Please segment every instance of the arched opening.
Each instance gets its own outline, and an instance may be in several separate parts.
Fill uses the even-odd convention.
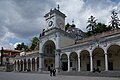
[[[79,70],[78,69],[78,56],[76,52],[72,52],[70,55],[70,70],[75,71]]]
[[[26,59],[24,59],[24,71],[28,70],[27,69]]]
[[[119,63],[120,59],[120,46],[118,45],[111,45],[108,49],[107,51],[108,55],[108,70],[115,70],[113,71],[118,70],[116,71],[120,70],[120,61]]]
[[[20,63],[21,65],[21,70],[19,71],[23,71],[23,62],[22,59]]]
[[[31,71],[31,62],[29,58],[28,61],[28,70]]]
[[[20,71],[20,63],[18,59],[17,64],[18,71]]]
[[[83,50],[80,54],[80,63],[81,71],[90,71],[90,56],[88,55],[90,55],[88,51],[87,50]]]
[[[61,67],[63,71],[67,71],[68,69],[68,58],[66,54],[62,54],[61,57]]]
[[[49,71],[51,69],[55,68],[55,43],[52,41],[50,40],[46,42],[43,47],[44,51],[43,49],[44,53],[44,69],[45,71]]]
[[[33,57],[32,62],[32,71],[35,71],[35,59]]]
[[[36,61],[37,59],[37,72],[39,69],[39,57],[37,57]]]
[[[93,68],[95,69],[99,69],[100,71],[104,71],[105,69],[105,61],[104,50],[101,48],[95,48],[92,53],[93,63]]]

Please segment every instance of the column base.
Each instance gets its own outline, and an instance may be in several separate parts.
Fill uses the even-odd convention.
[[[43,68],[39,68],[39,72],[42,72],[43,70]]]
[[[58,74],[61,70],[61,68],[59,67],[54,68],[56,69],[56,74]]]
[[[108,71],[110,70],[106,70],[104,71]]]

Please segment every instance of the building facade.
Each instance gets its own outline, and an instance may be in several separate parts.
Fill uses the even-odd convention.
[[[120,69],[120,62],[119,64],[120,56],[120,29],[112,30],[113,31],[104,32],[100,34],[91,36],[91,37],[84,37],[82,31],[77,29],[77,33],[79,30],[79,38],[81,35],[81,37],[78,41],[77,39],[78,34],[72,34],[75,30],[74,28],[71,34],[70,32],[65,30],[65,14],[58,10],[60,9],[55,9],[53,10],[52,10],[44,16],[46,21],[46,26],[42,33],[40,35],[39,40],[40,38],[39,47],[39,52],[35,52],[28,57],[24,56],[18,58],[17,57],[15,62],[16,68],[16,70],[26,71],[24,70],[29,69],[32,71],[40,71],[40,72],[44,71],[48,71],[55,68],[57,72],[62,71],[93,71],[93,69],[97,69],[98,68],[102,71],[108,71],[110,70],[115,71],[119,71]]]
[[[0,65],[3,66],[7,64],[7,63],[10,64],[14,64],[15,58],[17,55],[18,57],[21,51],[19,50],[15,50],[3,49],[3,47],[0,51]]]

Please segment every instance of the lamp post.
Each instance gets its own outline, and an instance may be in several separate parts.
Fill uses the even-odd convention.
[[[1,67],[3,64],[3,46],[1,49]]]

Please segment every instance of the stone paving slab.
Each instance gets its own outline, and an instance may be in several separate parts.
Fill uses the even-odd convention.
[[[22,73],[8,72],[0,72],[0,80],[120,80],[120,78],[116,78],[106,77],[93,77],[79,76],[70,76],[58,75],[55,77],[50,77],[49,74],[41,74],[27,73]]]

